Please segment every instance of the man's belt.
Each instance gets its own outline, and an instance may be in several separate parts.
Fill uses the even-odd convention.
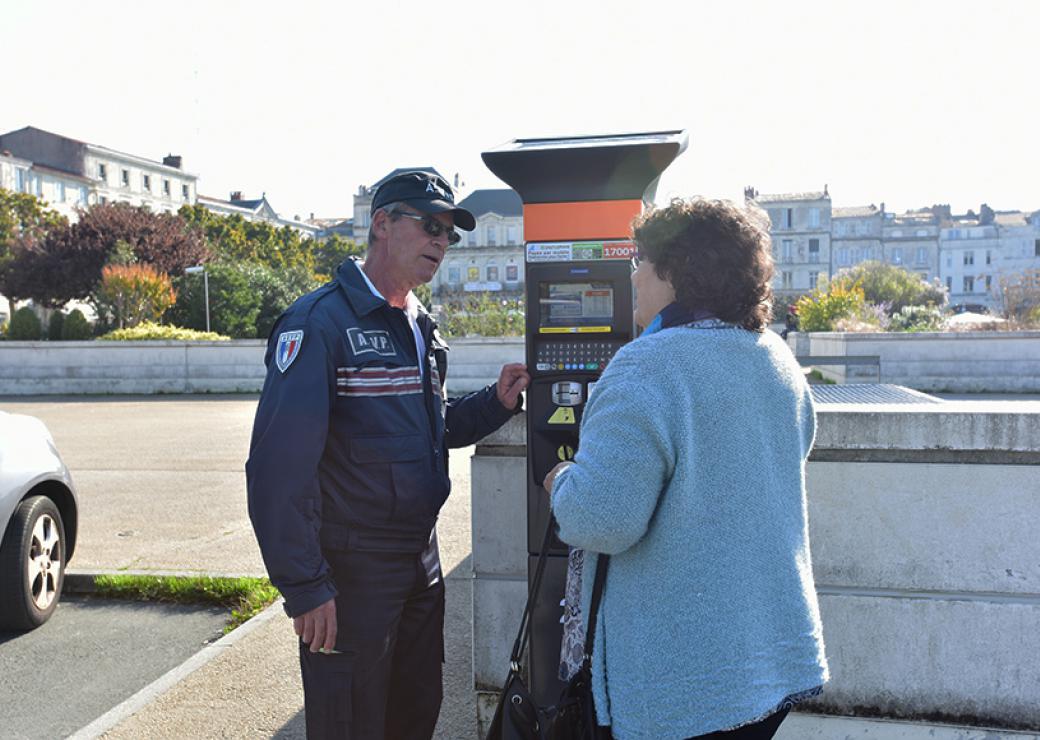
[[[426,550],[430,543],[433,530],[423,533],[380,530],[325,521],[321,524],[320,535],[320,542],[323,549],[346,551],[366,551],[404,553],[420,553]]]

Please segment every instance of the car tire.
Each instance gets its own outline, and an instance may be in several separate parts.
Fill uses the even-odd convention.
[[[59,510],[52,500],[44,496],[33,496],[22,501],[12,515],[0,546],[0,629],[19,630],[31,630],[45,623],[57,607],[63,587],[66,560],[65,549],[66,541],[63,523]]]

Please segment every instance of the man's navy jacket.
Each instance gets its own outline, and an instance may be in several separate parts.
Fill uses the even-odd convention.
[[[354,261],[342,263],[334,281],[297,300],[274,324],[266,354],[267,376],[257,410],[246,468],[249,512],[270,578],[285,598],[287,613],[297,617],[337,595],[322,549],[422,553],[428,568],[438,568],[433,527],[450,489],[446,449],[470,445],[501,426],[513,413],[499,403],[493,386],[458,399],[444,400],[447,348],[429,315],[421,309],[417,322],[427,349],[421,371],[414,335],[405,313],[372,293]]]

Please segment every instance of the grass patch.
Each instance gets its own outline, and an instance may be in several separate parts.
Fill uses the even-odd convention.
[[[187,604],[205,604],[231,608],[231,613],[223,632],[227,634],[274,602],[280,594],[267,578],[237,578],[198,576],[101,575],[94,578],[96,594],[103,597],[132,600]]]

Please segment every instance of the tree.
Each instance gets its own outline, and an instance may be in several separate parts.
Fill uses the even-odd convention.
[[[999,275],[994,293],[994,299],[1004,317],[1027,324],[1040,323],[1040,269],[1033,268],[1017,273]]]
[[[207,260],[210,255],[201,231],[189,226],[176,215],[153,213],[146,208],[121,204],[93,205],[81,214],[77,224],[61,223],[48,229],[42,237],[31,242],[23,240],[16,247],[4,271],[5,293],[18,298],[31,298],[42,305],[56,307],[71,300],[86,299],[100,281],[102,269],[118,254],[117,262],[127,262],[123,254],[128,247],[134,259],[171,274],[180,274],[184,268]]]
[[[67,222],[64,216],[45,207],[44,203],[31,194],[13,192],[0,188],[0,291],[10,299],[10,314],[14,315],[14,299],[31,297],[19,291],[17,280],[11,281],[8,267],[14,259],[16,251],[30,247],[44,237],[48,230],[64,226]]]
[[[316,242],[315,271],[319,276],[330,278],[334,276],[337,268],[343,261],[350,258],[363,256],[365,247],[349,239],[333,234],[324,241]]]
[[[99,319],[120,329],[135,326],[145,321],[157,321],[174,304],[176,296],[167,275],[146,264],[129,265],[109,265],[103,268],[100,284],[94,293],[94,303]]]
[[[904,306],[933,306],[941,308],[947,303],[948,296],[945,288],[937,283],[930,283],[918,275],[902,267],[877,261],[867,261],[842,271],[832,280],[831,285],[841,285],[846,288],[856,285],[861,287],[866,303],[885,306],[889,315],[898,314]]]

